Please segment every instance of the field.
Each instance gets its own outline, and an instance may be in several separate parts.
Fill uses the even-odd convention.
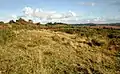
[[[27,24],[28,25],[22,25],[14,23],[8,23],[5,25],[0,27],[0,74],[120,74],[120,30],[118,29],[96,28],[69,26],[71,25],[63,26],[59,26],[54,25],[46,26]]]
[[[104,28],[109,29],[120,29],[120,26],[91,26],[88,28],[99,28],[104,29],[102,28],[106,29]]]

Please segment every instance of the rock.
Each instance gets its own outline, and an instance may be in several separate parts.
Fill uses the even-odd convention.
[[[40,25],[40,22],[36,23],[34,24],[36,25]]]
[[[9,23],[10,24],[12,24],[16,22],[14,20],[10,20]]]
[[[33,21],[31,20],[27,21],[31,24],[33,24]]]
[[[28,22],[21,18],[17,20],[16,19],[16,23],[18,23],[20,25],[27,25],[28,23]]]

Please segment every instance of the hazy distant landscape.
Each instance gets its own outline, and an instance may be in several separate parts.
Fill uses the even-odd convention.
[[[90,24],[87,25],[89,26],[76,25],[61,23],[46,23],[48,24],[33,23],[32,20],[26,21],[21,18],[15,21],[11,20],[9,23],[0,22],[0,74],[119,74],[120,72],[120,27],[119,25],[113,26],[108,26],[109,24],[106,25],[101,27],[101,25],[97,26],[97,25],[90,26]]]

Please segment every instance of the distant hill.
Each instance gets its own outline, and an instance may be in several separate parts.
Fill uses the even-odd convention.
[[[78,26],[120,26],[120,23],[114,23],[100,24],[90,23],[80,24],[82,23],[78,24],[70,24],[58,22],[51,23],[53,22],[49,22],[45,24],[43,24],[47,26],[50,25],[61,25],[59,26],[64,25]],[[13,21],[15,20],[11,20],[7,23],[11,24],[14,23],[15,24],[22,25],[26,25],[30,24],[35,25],[43,25],[39,22],[37,23],[33,23],[33,20],[29,20],[27,21],[21,18],[17,19],[19,20]],[[2,21],[0,21],[0,25],[2,24],[6,24]]]

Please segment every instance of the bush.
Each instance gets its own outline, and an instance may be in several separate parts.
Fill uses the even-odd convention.
[[[4,22],[2,21],[0,21],[0,25],[4,24]]]
[[[95,39],[93,39],[89,42],[87,42],[88,45],[92,47],[93,45],[96,46],[101,46],[105,43],[103,42],[98,41]]]
[[[91,40],[93,45],[98,46],[102,46],[103,44],[103,42],[100,42],[94,39]]]

